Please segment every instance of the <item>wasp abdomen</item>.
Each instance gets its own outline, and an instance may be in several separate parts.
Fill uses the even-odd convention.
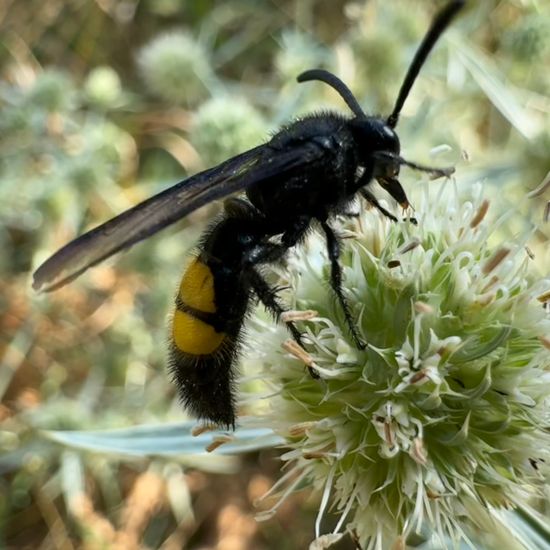
[[[173,319],[172,332],[174,344],[181,352],[193,355],[210,355],[218,349],[226,337],[226,333],[216,331],[217,312],[215,298],[214,277],[209,267],[197,257],[187,269],[182,278],[176,300],[176,308]]]
[[[198,256],[190,264],[183,274],[176,299],[176,306],[172,322],[169,367],[177,386],[180,398],[185,407],[195,416],[229,428],[234,426],[235,418],[233,390],[234,380],[234,363],[238,346],[241,323],[233,323],[228,319],[223,296],[216,296],[216,289],[219,285],[219,276],[213,273],[211,267]]]

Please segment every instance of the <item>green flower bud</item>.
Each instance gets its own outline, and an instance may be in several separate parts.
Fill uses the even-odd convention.
[[[220,96],[206,102],[197,111],[191,136],[194,144],[202,156],[206,165],[218,164],[227,158],[238,154],[259,144],[265,139],[266,129],[266,124],[260,113],[244,100],[234,97]]]
[[[117,73],[112,68],[104,66],[93,69],[88,76],[85,83],[85,92],[88,99],[99,107],[108,109],[117,106],[121,99],[122,91],[120,79]]]
[[[75,93],[72,82],[67,74],[55,69],[48,69],[38,76],[32,88],[30,89],[28,98],[34,107],[40,107],[50,112],[60,112],[70,108],[73,105]]]
[[[278,72],[284,81],[290,81],[295,82],[297,76],[304,71],[322,66],[328,57],[328,52],[318,44],[313,41],[309,35],[296,31],[289,31],[282,34],[280,49],[275,58],[275,65]]]
[[[164,100],[177,104],[186,104],[193,103],[205,96],[206,92],[205,83],[210,76],[210,66],[207,51],[188,34],[180,31],[159,36],[142,49],[138,57],[138,64],[145,82],[151,92]]]
[[[531,15],[519,18],[517,23],[505,33],[503,39],[505,48],[511,52],[515,57],[521,60],[530,60],[531,63],[540,58],[549,51],[550,39],[550,18],[542,16],[541,14],[533,13]]]

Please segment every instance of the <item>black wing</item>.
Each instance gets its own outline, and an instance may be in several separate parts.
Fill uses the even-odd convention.
[[[287,150],[277,150],[267,145],[260,146],[232,158],[217,166],[186,179],[150,198],[68,243],[42,264],[33,274],[33,288],[37,290],[52,291],[75,279],[90,267],[169,226],[205,204],[275,177],[283,177],[311,165],[323,156],[323,150],[312,143],[306,141]]]

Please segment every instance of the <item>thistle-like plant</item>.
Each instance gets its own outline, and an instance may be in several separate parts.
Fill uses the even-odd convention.
[[[255,425],[270,427],[285,440],[285,473],[274,492],[280,496],[265,516],[269,516],[292,491],[310,485],[322,494],[315,536],[321,537],[323,520],[329,509],[337,516],[333,537],[319,539],[324,545],[347,529],[364,549],[404,548],[408,537],[417,532],[439,539],[471,541],[481,533],[491,535],[493,543],[513,547],[514,538],[499,511],[524,504],[541,493],[550,463],[549,405],[550,389],[550,320],[546,305],[550,297],[550,281],[531,277],[525,240],[499,243],[499,228],[506,220],[493,221],[488,213],[489,205],[477,188],[464,200],[449,181],[438,188],[434,183],[415,199],[417,225],[406,221],[393,224],[372,209],[342,223],[339,230],[346,243],[341,257],[348,299],[362,337],[369,344],[363,351],[355,348],[339,306],[330,293],[328,265],[321,236],[315,235],[289,258],[285,282],[291,289],[286,298],[291,299],[307,343],[307,353],[286,338],[285,329],[256,317],[250,337],[268,389],[259,420],[249,420]]]

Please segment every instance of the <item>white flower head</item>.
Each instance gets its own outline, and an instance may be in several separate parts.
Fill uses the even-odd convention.
[[[285,277],[291,291],[284,296],[296,310],[315,310],[318,315],[296,322],[306,338],[307,353],[283,342],[289,338],[283,325],[271,328],[257,317],[250,335],[256,363],[262,363],[262,374],[270,390],[257,423],[273,429],[286,441],[286,472],[278,487],[281,499],[303,486],[312,486],[322,493],[315,537],[323,536],[322,520],[328,509],[339,516],[334,534],[348,530],[364,548],[399,548],[411,533],[428,532],[439,538],[466,539],[473,532],[507,528],[493,511],[525,502],[540,492],[550,461],[549,406],[550,320],[543,296],[550,288],[550,280],[534,280],[528,273],[529,260],[523,242],[498,244],[498,224],[488,219],[488,201],[482,199],[478,187],[464,201],[449,182],[440,186],[432,182],[415,199],[417,225],[406,221],[391,223],[375,210],[367,210],[337,228],[344,243],[341,258],[346,294],[361,337],[369,344],[363,351],[356,347],[329,285],[330,275],[321,235],[313,235],[304,246],[293,251]]]

